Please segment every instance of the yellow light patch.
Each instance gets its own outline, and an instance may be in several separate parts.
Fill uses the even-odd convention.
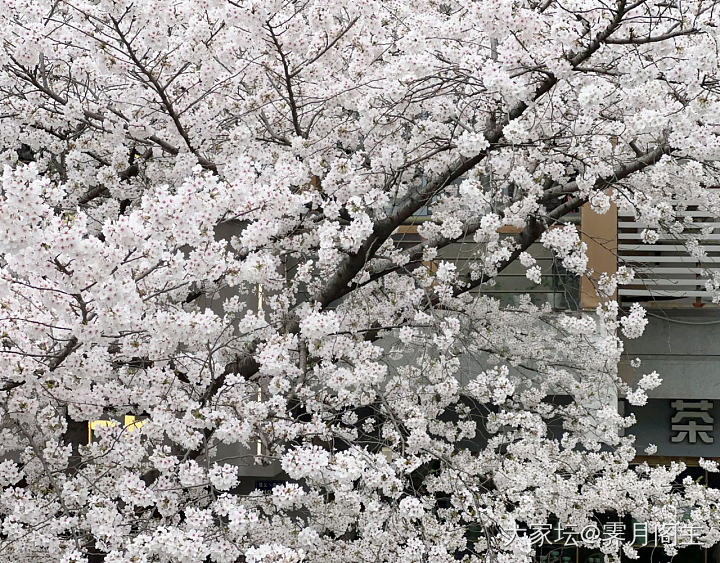
[[[115,421],[111,420],[96,420],[88,422],[88,444],[92,444],[92,433],[94,429],[104,427],[113,427],[119,424]],[[136,417],[132,415],[124,415],[124,429],[128,432],[141,428],[145,424],[145,420],[136,420]]]

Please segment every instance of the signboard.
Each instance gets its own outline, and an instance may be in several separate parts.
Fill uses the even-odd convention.
[[[717,424],[720,420],[720,401],[704,399],[649,399],[646,405],[640,407],[630,405],[624,400],[624,415],[634,413],[637,421],[626,433],[636,435],[636,449],[639,455],[651,444],[655,444],[657,448],[656,455],[701,457],[720,457],[720,438],[717,434],[718,430]]]
[[[260,480],[255,480],[255,489],[260,491],[267,492],[271,491],[275,487],[273,486],[279,485],[285,482],[281,480],[265,479]]]

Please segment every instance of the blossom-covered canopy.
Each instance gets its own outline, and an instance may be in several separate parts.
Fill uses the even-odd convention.
[[[665,522],[685,506],[708,546],[720,539],[717,493],[694,483],[675,493],[668,487],[683,466],[629,468],[636,451],[614,401],[619,391],[638,404],[661,379],[653,372],[630,390],[615,376],[623,341],[641,335],[647,319],[639,304],[620,315],[614,290],[634,276],[630,268],[593,276],[601,303],[596,312],[564,314],[523,297],[510,305],[489,294],[499,274],[518,262],[532,283],[543,279],[530,247],[543,245],[572,277],[590,276],[586,246],[570,216],[586,204],[601,215],[620,203],[648,224],[645,240],[686,228],[676,209],[689,201],[718,216],[717,165],[720,156],[719,7],[717,0],[462,0],[152,0],[5,0],[0,15],[0,157],[4,164],[0,211],[0,559],[7,561],[234,562],[526,561],[534,551],[529,538],[515,529],[556,519],[581,527],[601,513]],[[259,466],[284,472],[270,494],[252,490]],[[411,243],[397,233],[420,212],[426,215]],[[615,554],[621,545],[587,543]],[[95,425],[88,444],[88,421],[117,421]],[[468,255],[456,261],[459,243]],[[701,261],[701,248],[686,240]]]

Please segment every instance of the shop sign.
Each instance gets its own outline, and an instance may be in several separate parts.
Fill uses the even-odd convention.
[[[636,424],[627,429],[626,433],[636,435],[636,450],[640,456],[649,445],[653,444],[658,447],[655,455],[702,457],[720,457],[720,446],[716,434],[715,422],[720,419],[720,401],[690,398],[692,399],[649,399],[645,406],[632,406],[624,400],[621,407],[625,415],[634,414],[636,418]]]

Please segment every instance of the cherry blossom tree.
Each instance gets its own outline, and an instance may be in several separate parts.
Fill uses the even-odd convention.
[[[707,546],[720,540],[718,494],[695,483],[673,492],[669,485],[684,467],[630,467],[635,455],[631,431],[616,407],[617,392],[640,404],[661,379],[652,372],[631,390],[616,375],[623,339],[641,335],[647,319],[640,305],[622,313],[613,297],[617,285],[633,280],[631,268],[594,277],[601,303],[596,312],[562,313],[524,299],[510,306],[487,294],[509,264],[520,263],[531,281],[541,281],[530,247],[542,243],[574,277],[590,275],[585,244],[569,216],[587,203],[600,215],[620,203],[651,224],[645,240],[684,229],[674,210],[690,198],[712,214],[720,214],[720,198],[710,187],[718,183],[720,91],[718,64],[720,5],[714,0],[464,0],[305,0],[6,0],[0,13],[0,156],[4,165],[0,203],[0,482],[1,560],[82,562],[527,561],[533,553],[532,541],[517,528],[556,519],[581,526],[604,514],[666,522],[685,506]],[[254,491],[242,468],[276,465],[286,480],[268,493]],[[431,210],[411,245],[398,238],[398,228],[424,209]],[[615,557],[634,548],[585,539],[585,543]],[[88,421],[137,417],[131,424],[97,425],[88,444]],[[461,263],[450,256],[460,242],[470,255]],[[500,236],[502,225],[516,228],[513,236]]]

